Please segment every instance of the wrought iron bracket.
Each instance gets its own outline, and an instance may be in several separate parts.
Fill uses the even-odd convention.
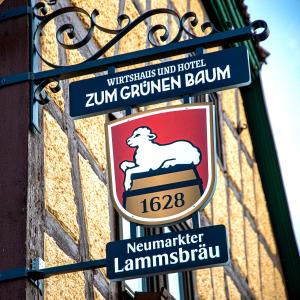
[[[226,46],[230,44],[247,40],[260,41],[265,40],[269,34],[269,30],[265,21],[258,20],[243,28],[233,29],[231,24],[227,23],[228,31],[219,32],[211,22],[206,22],[200,25],[203,34],[199,38],[194,32],[194,28],[198,25],[198,19],[195,13],[187,12],[181,18],[175,11],[165,8],[149,10],[132,21],[128,15],[123,14],[117,17],[118,29],[105,28],[97,23],[96,17],[100,15],[96,9],[90,14],[82,8],[73,6],[57,8],[50,13],[49,7],[56,5],[56,0],[45,0],[35,4],[33,8],[23,7],[14,10],[1,17],[6,20],[29,12],[32,34],[32,56],[36,56],[53,69],[48,71],[34,72],[34,67],[31,72],[0,77],[0,88],[19,83],[30,81],[32,87],[31,112],[31,123],[38,129],[37,111],[39,105],[47,104],[50,100],[44,89],[48,86],[53,93],[60,91],[60,80],[67,79],[79,76],[106,71],[110,68],[118,68],[193,52],[199,55],[199,50],[219,46]],[[78,64],[61,66],[45,58],[40,51],[40,38],[45,32],[45,28],[49,22],[53,21],[60,17],[68,15],[71,13],[84,16],[90,22],[84,36],[78,36],[75,26],[70,18],[56,30],[55,38],[58,46],[70,51],[77,50],[86,45],[92,40],[96,29],[115,36],[83,62]],[[168,28],[162,24],[156,24],[149,29],[147,36],[149,42],[153,47],[147,49],[114,56],[112,57],[102,58],[105,53],[137,26],[153,16],[166,14],[174,18],[177,25],[177,31],[171,36]],[[184,34],[189,40],[180,41]]]
[[[99,260],[95,260],[77,263],[72,264],[40,269],[11,269],[0,272],[0,283],[20,279],[29,279],[35,281],[51,277],[51,276],[81,271],[97,269],[98,268],[102,268],[106,266],[106,259],[101,259]]]
[[[187,53],[194,52],[199,48],[209,48],[217,46],[225,46],[231,43],[249,40],[261,41],[267,38],[269,34],[268,28],[266,22],[261,20],[257,20],[247,27],[206,35],[208,36],[198,37],[193,39],[180,42],[175,42],[164,46],[156,47],[114,56],[97,60],[88,61],[75,65],[58,67],[52,70],[37,72],[20,73],[12,76],[0,77],[0,88],[6,86],[15,84],[31,80],[37,85],[41,84],[46,85],[45,79],[48,84],[52,82],[79,76],[105,71],[110,67],[116,67],[116,68],[129,66],[135,64],[149,62],[157,59],[161,59]],[[263,32],[256,34],[255,31],[260,28],[264,28]]]

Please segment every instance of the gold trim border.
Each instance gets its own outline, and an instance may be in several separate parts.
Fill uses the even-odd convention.
[[[140,112],[133,114],[111,121],[105,123],[105,128],[106,148],[108,171],[109,189],[109,193],[113,203],[114,208],[116,209],[119,214],[129,221],[141,225],[152,226],[169,225],[177,223],[185,220],[198,210],[204,209],[206,205],[210,202],[215,191],[216,185],[216,156],[215,133],[215,122],[214,118],[215,116],[213,103],[209,102],[204,103],[200,103],[188,104],[177,105]],[[130,213],[127,214],[121,210],[114,196],[113,191],[114,188],[112,183],[111,160],[109,140],[109,126],[123,121],[127,119],[128,121],[133,118],[144,115],[148,115],[154,112],[161,111],[165,111],[174,109],[179,108],[183,110],[187,107],[189,108],[194,107],[198,107],[201,106],[208,107],[209,111],[209,116],[210,120],[209,124],[210,128],[210,145],[211,143],[210,156],[211,158],[209,163],[211,164],[211,183],[205,196],[200,203],[196,206],[190,211],[181,216],[172,218],[167,220],[161,220],[159,221],[155,218],[150,218],[144,221],[138,220]],[[198,201],[202,198],[201,198],[196,201]]]

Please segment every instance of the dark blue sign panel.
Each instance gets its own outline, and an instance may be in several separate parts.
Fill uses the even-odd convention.
[[[224,225],[217,225],[189,230],[133,239],[124,240],[108,243],[106,249],[107,275],[110,280],[120,280],[144,276],[148,276],[159,273],[169,273],[183,270],[224,265],[228,263],[229,259],[226,230]]]
[[[149,66],[132,70],[75,82],[70,84],[70,115],[73,117],[84,117],[90,115],[101,114],[111,111],[124,109],[127,106],[131,106],[151,103],[159,100],[164,101],[181,97],[184,95],[194,95],[203,92],[210,92],[227,88],[244,86],[251,83],[249,63],[247,48],[243,46],[206,54],[194,56],[187,58]]]

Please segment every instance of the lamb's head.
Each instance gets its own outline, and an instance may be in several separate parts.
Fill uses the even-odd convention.
[[[127,145],[132,148],[142,146],[140,145],[146,144],[150,142],[150,143],[156,138],[156,134],[152,133],[151,129],[148,127],[140,127],[135,130],[134,131],[132,135],[127,139]]]

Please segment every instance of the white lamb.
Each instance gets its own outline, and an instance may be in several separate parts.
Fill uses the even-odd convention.
[[[160,168],[168,168],[176,165],[189,164],[199,165],[201,158],[201,154],[200,150],[188,141],[182,140],[176,141],[169,144],[161,145],[154,142],[154,141],[157,136],[153,133],[149,127],[138,127],[126,141],[129,147],[136,148],[134,156],[134,161],[123,161],[120,165],[120,167],[125,174],[124,187],[127,192],[132,186],[132,180],[131,178],[132,174],[147,172],[151,170],[156,170]]]

